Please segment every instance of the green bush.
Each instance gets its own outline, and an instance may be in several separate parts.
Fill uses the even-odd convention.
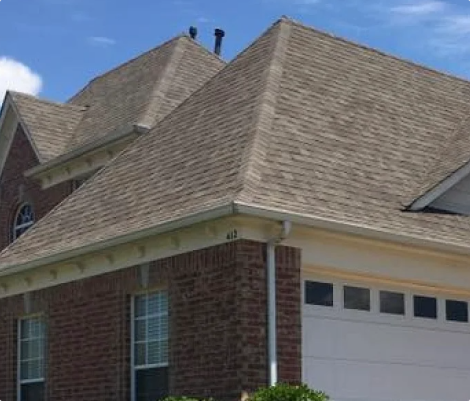
[[[180,396],[169,396],[162,400],[163,401],[214,401],[211,399],[201,399],[192,397]]]
[[[260,389],[249,397],[249,401],[326,401],[330,399],[325,393],[311,389],[304,384],[297,386],[279,383],[274,386]]]

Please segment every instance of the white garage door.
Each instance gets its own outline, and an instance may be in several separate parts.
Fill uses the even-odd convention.
[[[400,288],[386,288],[354,283],[335,282],[327,279],[309,278],[304,281],[303,314],[303,381],[313,387],[327,392],[334,401],[356,400],[369,401],[470,401],[470,325],[468,321],[468,304],[466,299],[452,296],[413,291]]]

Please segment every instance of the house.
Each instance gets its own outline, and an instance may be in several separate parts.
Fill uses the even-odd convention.
[[[242,392],[279,381],[297,383],[301,381],[330,394],[333,400],[402,401],[468,400],[470,392],[470,326],[468,308],[470,297],[469,140],[467,126],[470,97],[469,82],[321,32],[283,17],[226,66],[190,39],[182,36],[143,56],[155,54],[154,63],[139,58],[97,79],[69,102],[61,105],[10,93],[4,102],[0,131],[2,179],[2,229],[16,239],[0,253],[0,400],[152,400],[168,394],[237,399]],[[16,181],[3,177],[16,171]]]

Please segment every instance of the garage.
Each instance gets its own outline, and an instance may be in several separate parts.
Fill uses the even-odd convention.
[[[307,277],[303,282],[303,381],[313,387],[327,392],[334,401],[358,400],[365,401],[461,401],[470,399],[470,329],[467,298],[447,292],[437,293],[418,287],[411,288],[396,286],[364,284],[359,281],[346,281],[330,280],[324,277]]]

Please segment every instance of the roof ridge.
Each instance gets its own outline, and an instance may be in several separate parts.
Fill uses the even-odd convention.
[[[150,96],[150,100],[146,108],[138,119],[139,123],[145,126],[152,127],[155,123],[156,117],[163,104],[162,99],[170,87],[178,66],[186,50],[187,41],[181,41],[179,40],[174,42],[173,47],[164,67],[163,71],[158,80],[155,84],[152,92]]]
[[[128,65],[138,59],[149,54],[154,51],[170,44],[173,42],[185,37],[187,38],[187,34],[180,34],[176,36],[156,46],[155,46],[148,50],[143,52],[112,68],[96,76],[87,82],[83,88],[81,89],[65,102],[69,103],[81,94],[93,83],[99,79],[104,77]]]
[[[280,82],[283,72],[283,66],[291,33],[291,29],[290,25],[285,24],[285,19],[281,17],[271,28],[271,30],[277,29],[272,40],[271,46],[273,46],[271,57],[264,73],[264,87],[257,104],[255,114],[256,121],[253,130],[253,138],[244,153],[239,177],[242,181],[241,188],[235,199],[241,198],[252,180],[258,182],[262,179],[255,170],[257,165],[265,159],[268,145],[265,141],[265,132],[270,130],[273,120],[279,90]]]
[[[470,85],[470,80],[439,69],[430,67],[424,64],[419,63],[403,57],[389,53],[371,46],[342,37],[305,24],[293,18],[287,16],[283,16],[278,20],[291,24],[303,29],[308,30],[329,38],[351,45],[358,47],[370,52],[396,60],[396,61],[416,67],[434,74],[463,82],[468,85]]]

